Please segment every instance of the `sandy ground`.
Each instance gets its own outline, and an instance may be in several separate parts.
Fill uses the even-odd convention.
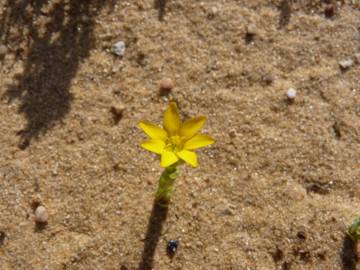
[[[340,70],[339,62],[353,58],[360,50],[360,3],[356,1],[338,1],[210,0],[199,1],[181,0],[86,1],[70,0],[0,0],[0,215],[0,270],[63,269],[152,269],[295,270],[304,269],[327,270],[335,269],[350,270],[358,269],[356,246],[345,236],[345,229],[360,212],[360,64],[356,62],[346,70]],[[204,131],[216,138],[216,144],[199,152],[200,167],[196,169],[183,166],[169,210],[153,208],[154,193],[161,170],[157,157],[138,147],[145,136],[136,126],[142,118],[159,124],[169,100],[176,100],[184,118],[201,114],[209,117]],[[48,224],[36,227],[33,210],[41,203],[49,213]],[[159,80],[165,77],[173,78],[176,86],[168,96],[159,96]],[[167,256],[166,245],[169,239],[177,239],[181,242],[174,257]],[[111,52],[113,44],[121,40],[126,44],[125,56],[119,57]],[[291,86],[298,91],[294,103],[286,101],[286,92]],[[122,115],[114,115],[112,108],[124,109]]]

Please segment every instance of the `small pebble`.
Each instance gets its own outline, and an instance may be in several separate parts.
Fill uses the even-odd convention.
[[[341,61],[340,60],[339,65],[342,70],[346,70],[353,66],[354,62],[352,59],[348,59],[346,60]]]
[[[289,88],[286,94],[288,98],[288,99],[293,100],[296,98],[296,94],[297,94],[296,90],[293,88]]]
[[[360,53],[356,53],[355,55],[354,53],[354,57],[357,64],[360,64]]]
[[[257,33],[257,29],[255,25],[253,24],[249,24],[246,28],[246,33],[252,35],[256,35]]]
[[[234,215],[234,214],[233,210],[229,208],[226,208],[221,211],[222,215],[225,215],[230,216]]]
[[[46,208],[43,206],[38,206],[35,211],[35,221],[38,223],[47,223],[48,218],[48,214]]]
[[[272,75],[268,74],[263,77],[264,82],[268,85],[271,85],[274,81],[274,77]]]
[[[0,246],[4,244],[6,236],[6,233],[2,231],[0,231]]]
[[[211,8],[211,11],[215,16],[218,12],[217,6],[216,8],[215,6]]]
[[[277,262],[281,261],[284,257],[284,253],[281,249],[277,247],[275,251],[272,254],[272,256],[275,262]]]
[[[213,19],[218,13],[218,9],[216,7],[212,7],[209,13],[208,14],[208,19]]]
[[[169,93],[174,87],[174,83],[172,79],[168,78],[163,78],[160,82],[159,89],[160,87],[160,95],[164,95]]]
[[[306,240],[306,232],[303,230],[301,230],[297,232],[297,235],[298,239],[302,240]]]
[[[169,240],[167,244],[167,250],[170,255],[176,254],[175,253],[177,250],[179,243],[179,241],[177,240]]]
[[[238,135],[237,134],[236,130],[232,129],[234,130],[230,130],[229,134],[230,138],[234,138]]]
[[[120,103],[119,103],[111,106],[110,110],[113,116],[114,121],[116,124],[120,121],[123,116],[123,113],[125,109],[126,108],[124,104]]]
[[[122,41],[118,41],[120,42],[115,43],[113,47],[113,50],[114,54],[118,55],[119,56],[124,56],[125,50],[125,43]]]
[[[337,121],[335,121],[335,122],[332,127],[333,127],[333,128],[336,138],[340,139],[342,136],[341,128],[341,124]]]
[[[245,40],[247,44],[252,43],[250,42],[254,41],[254,39],[257,34],[257,29],[255,25],[252,24],[248,25],[246,29]]]
[[[0,45],[0,58],[4,58],[4,57],[7,53],[8,50],[6,46],[4,45]]]

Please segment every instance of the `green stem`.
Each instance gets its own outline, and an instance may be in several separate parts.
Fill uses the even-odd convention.
[[[355,220],[353,224],[349,227],[347,232],[350,237],[351,237],[353,241],[356,241],[360,239],[360,218],[359,218]]]
[[[169,204],[171,195],[173,193],[175,180],[178,175],[177,164],[173,165],[165,168],[165,169],[161,175],[159,181],[158,187],[155,197],[156,195],[156,200],[158,204],[165,207]]]

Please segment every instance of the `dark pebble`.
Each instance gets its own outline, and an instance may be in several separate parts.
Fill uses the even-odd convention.
[[[335,9],[334,5],[327,5],[324,10],[325,17],[328,18],[332,18],[335,14]]]
[[[6,236],[5,232],[1,231],[0,232],[0,246],[4,244]]]

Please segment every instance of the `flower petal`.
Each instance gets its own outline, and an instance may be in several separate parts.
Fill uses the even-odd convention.
[[[200,134],[198,134],[196,135],[184,143],[184,149],[190,150],[199,148],[204,147],[208,145],[212,144],[216,141],[210,137],[211,136]]]
[[[171,151],[166,150],[162,152],[161,159],[161,164],[159,164],[163,167],[167,167],[175,163],[179,160],[179,157],[175,155],[175,153]]]
[[[195,152],[190,151],[186,150],[183,150],[177,153],[177,155],[183,160],[187,163],[194,167],[197,167],[198,165],[197,156]]]
[[[159,139],[152,139],[147,141],[146,141],[141,144],[141,147],[147,150],[157,154],[161,154],[163,151],[165,147],[165,142]]]
[[[167,135],[166,131],[156,125],[153,124],[148,122],[142,121],[141,121],[138,126],[140,128],[151,138],[153,139],[157,139],[166,140],[167,136]]]
[[[175,102],[170,102],[170,103],[164,114],[163,125],[164,128],[170,136],[175,134],[178,133],[179,130],[181,125],[181,122],[179,114],[178,109]]]
[[[189,138],[193,137],[203,126],[205,124],[206,118],[205,116],[199,116],[185,121],[181,127],[180,132],[180,134],[182,137]]]

